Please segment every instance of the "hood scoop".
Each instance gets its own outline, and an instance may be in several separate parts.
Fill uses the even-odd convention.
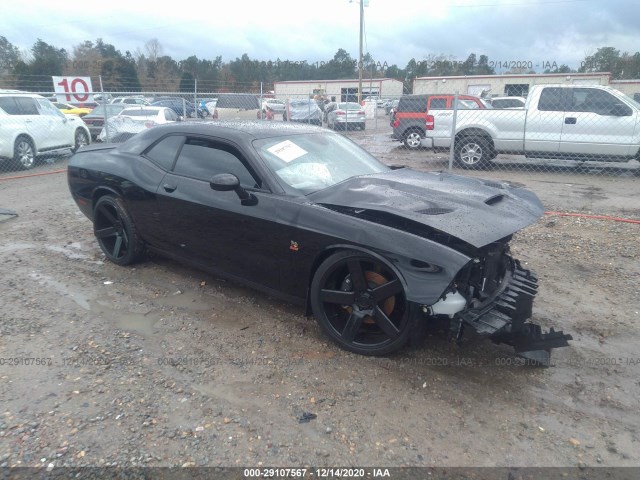
[[[455,175],[420,172],[406,168],[357,177],[353,177],[335,185],[308,195],[310,201],[368,221],[384,224],[413,233],[430,236],[435,232],[440,232],[463,241],[476,247],[480,247],[503,238],[532,223],[542,216],[544,210],[540,201],[533,193],[521,188],[513,188],[506,184],[494,187],[487,186],[483,180]]]
[[[504,189],[504,188],[503,184],[500,183],[487,180],[482,182],[484,183],[483,184],[489,187],[495,188],[498,189]]]
[[[452,209],[436,207],[433,207],[424,209],[420,210],[417,210],[416,213],[418,213],[426,215],[441,215],[453,212],[454,210]]]
[[[483,202],[487,205],[494,205],[502,201],[505,195],[501,194],[496,194],[498,195],[491,196]]]

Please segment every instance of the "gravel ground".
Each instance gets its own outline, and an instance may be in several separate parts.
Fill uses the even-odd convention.
[[[541,286],[534,307],[534,321],[572,333],[571,347],[555,350],[551,369],[524,367],[510,350],[471,336],[460,348],[435,331],[423,347],[386,358],[365,358],[337,349],[298,308],[154,255],[134,268],[122,268],[105,261],[94,239],[90,222],[81,215],[69,196],[64,173],[0,182],[0,207],[17,210],[20,216],[0,222],[0,299],[0,466],[258,466],[262,465],[509,466],[639,466],[640,458],[639,374],[640,266],[637,255],[639,225],[582,218],[547,216],[515,237],[513,253],[538,274]],[[640,218],[637,178],[622,175],[617,178],[559,172],[536,174],[516,170],[483,172],[483,176],[519,182],[536,191],[549,209]],[[376,142],[366,133],[354,137],[389,163],[403,163],[418,168],[444,168],[446,155],[402,151],[389,141]],[[316,418],[300,424],[303,413],[314,413]]]

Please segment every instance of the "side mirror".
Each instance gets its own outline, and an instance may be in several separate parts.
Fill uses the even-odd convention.
[[[227,191],[238,190],[236,189],[241,188],[238,177],[232,174],[218,174],[213,176],[210,182],[210,188],[216,191]]]
[[[257,197],[256,197],[248,192],[241,186],[238,178],[236,175],[228,173],[214,175],[210,182],[210,188],[215,191],[225,192],[228,191],[235,191],[244,206],[251,206],[257,204]]]
[[[616,116],[628,116],[632,115],[632,113],[629,107],[621,103],[616,103],[612,108],[610,112],[611,115]]]

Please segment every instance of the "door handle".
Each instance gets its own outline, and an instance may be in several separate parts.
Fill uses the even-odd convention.
[[[165,184],[164,183],[163,188],[166,192],[170,193],[174,192],[177,188],[177,185],[169,184]]]
[[[574,117],[568,117],[566,118],[565,119],[565,124],[575,124],[577,123],[577,119]]]

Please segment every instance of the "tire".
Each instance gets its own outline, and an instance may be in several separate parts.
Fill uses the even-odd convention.
[[[25,136],[21,136],[16,139],[14,146],[14,155],[13,159],[16,166],[23,170],[28,170],[33,168],[36,163],[35,148],[32,140]]]
[[[359,124],[359,126],[360,130],[364,131],[366,126],[365,123],[363,123]]]
[[[144,253],[144,245],[137,232],[136,226],[127,211],[121,198],[110,195],[106,195],[99,198],[94,208],[93,220],[94,224],[94,233],[102,251],[111,262],[123,266],[132,264],[140,260]]]
[[[421,139],[422,137],[419,131],[415,130],[410,131],[405,133],[404,138],[404,144],[408,149],[413,150],[418,150],[421,146]]]
[[[411,330],[409,308],[402,283],[391,267],[382,261],[362,252],[347,250],[330,255],[318,268],[311,283],[310,298],[313,313],[323,331],[343,349],[362,355],[375,356],[387,355],[403,347],[408,341]]]
[[[75,133],[74,140],[74,147],[71,151],[75,153],[81,147],[90,144],[89,135],[85,131],[81,129],[77,129]]]
[[[491,139],[480,136],[468,136],[456,139],[454,148],[456,164],[464,169],[483,169],[487,167],[490,161],[494,156]]]

